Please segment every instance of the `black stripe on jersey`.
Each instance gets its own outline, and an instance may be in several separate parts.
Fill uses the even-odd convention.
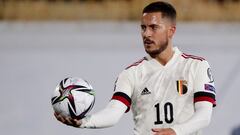
[[[194,103],[201,101],[208,101],[212,103],[214,108],[216,105],[216,103],[215,94],[201,91],[199,92],[194,93]]]
[[[112,95],[117,96],[119,96],[124,97],[131,105],[131,98],[126,94],[122,92],[116,92]]]
[[[127,113],[130,109],[131,103],[131,98],[126,94],[122,92],[115,92],[113,95],[112,99],[117,100],[121,102],[127,106],[128,107],[126,111]]]
[[[197,92],[194,94],[194,98],[204,96],[210,97],[214,99],[215,99],[215,95],[213,93],[205,92],[199,91],[201,92]]]

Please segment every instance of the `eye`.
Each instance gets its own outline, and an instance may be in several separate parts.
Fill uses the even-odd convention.
[[[150,26],[152,30],[156,31],[159,27],[158,25],[152,25]]]
[[[141,30],[144,31],[146,30],[146,26],[145,25],[141,25]]]

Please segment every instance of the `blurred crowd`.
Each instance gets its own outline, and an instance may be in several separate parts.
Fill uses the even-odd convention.
[[[0,20],[119,20],[138,20],[142,9],[145,5],[156,0],[0,0]],[[166,0],[174,5],[177,10],[178,14],[178,19],[181,21],[236,21],[240,22],[240,0],[175,0]]]

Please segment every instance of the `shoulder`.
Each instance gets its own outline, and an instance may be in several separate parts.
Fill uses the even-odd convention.
[[[182,52],[181,57],[187,60],[200,61],[205,61],[206,59],[202,57],[190,54],[184,53],[183,54]]]
[[[138,67],[139,66],[145,62],[143,61],[145,61],[149,60],[145,57],[142,58],[134,62],[126,67],[125,70],[127,70]]]
[[[187,66],[188,67],[192,70],[194,71],[198,71],[200,69],[206,69],[210,68],[210,66],[207,60],[203,57],[190,54],[185,53],[181,53],[181,56],[180,56],[182,60],[182,63],[185,63]]]
[[[181,53],[181,56],[180,56],[184,63],[185,62],[190,63],[192,66],[192,64],[195,65],[207,65],[205,64],[209,65],[208,64],[207,60],[203,57],[190,54],[185,53]]]
[[[118,79],[123,79],[121,78],[127,79],[131,79],[135,78],[136,73],[140,70],[141,70],[142,65],[144,65],[144,62],[147,61],[148,61],[146,57],[144,57],[140,59],[127,66],[123,71],[119,74]]]
[[[179,62],[181,64],[185,64],[183,65],[187,64],[189,66],[195,65],[199,63],[203,63],[207,60],[203,57],[187,53],[181,51],[176,47],[174,47],[175,52],[177,53]]]

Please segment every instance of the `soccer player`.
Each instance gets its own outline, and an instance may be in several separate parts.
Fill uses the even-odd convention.
[[[135,124],[134,135],[200,135],[201,129],[209,125],[211,119],[213,107],[216,105],[214,82],[209,64],[204,58],[182,53],[177,47],[173,47],[172,40],[176,30],[176,12],[173,6],[168,3],[158,1],[147,5],[143,10],[141,21],[141,32],[145,50],[148,55],[140,60],[131,65],[121,72],[116,82],[113,96],[106,108],[95,114],[87,116],[80,120],[62,117],[61,115],[55,114],[56,118],[65,124],[82,128],[102,128],[112,126],[117,123],[124,113],[129,111],[130,107],[133,114]]]

